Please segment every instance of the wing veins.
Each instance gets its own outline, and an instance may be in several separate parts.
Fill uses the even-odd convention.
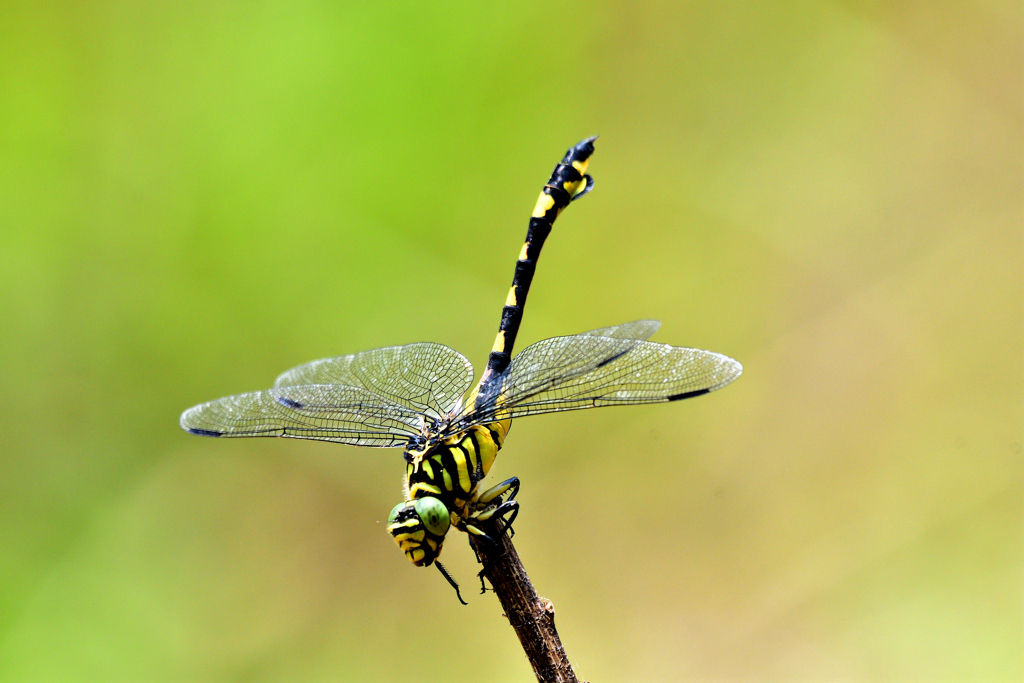
[[[544,340],[526,349],[514,359],[494,404],[466,415],[462,424],[473,424],[540,413],[616,405],[632,405],[664,402],[703,394],[724,386],[738,377],[743,368],[736,361],[716,353],[683,347],[674,347],[633,338],[626,335],[607,336],[588,334]]]

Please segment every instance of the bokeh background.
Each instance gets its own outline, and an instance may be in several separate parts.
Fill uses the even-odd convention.
[[[554,601],[561,635],[582,677],[593,681],[1021,680],[1024,674],[1024,5],[1008,0],[834,2],[526,3],[142,2],[0,2],[0,679],[16,681],[529,681],[531,672],[493,594],[460,605],[436,572],[412,568],[384,532],[384,519],[401,496],[399,452],[280,440],[221,441],[187,436],[176,425],[181,410],[202,400],[268,387],[280,371],[315,358],[422,340],[446,343],[483,365],[537,192],[566,147],[600,132],[592,167],[597,190],[561,217],[540,264],[519,344],[648,316],[665,322],[654,340],[715,350],[741,360],[746,374],[724,391],[683,403],[535,417],[515,423],[494,475],[523,478],[517,545],[541,593]],[[463,539],[452,537],[443,558],[471,594],[476,567]]]

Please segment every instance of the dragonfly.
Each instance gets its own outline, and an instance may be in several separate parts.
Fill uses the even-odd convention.
[[[513,477],[486,489],[482,485],[515,419],[538,414],[612,406],[671,402],[703,395],[726,386],[742,374],[742,364],[722,354],[647,341],[661,325],[655,320],[641,320],[540,341],[511,356],[540,253],[557,217],[570,204],[592,191],[595,182],[587,171],[596,135],[570,148],[542,189],[533,212],[502,313],[499,330],[481,377],[473,389],[474,368],[464,355],[442,344],[426,342],[383,348],[310,362],[282,373],[270,389],[226,397],[191,407],[181,415],[180,426],[191,434],[209,437],[284,437],[380,448],[402,448],[405,464],[404,499],[389,514],[387,531],[414,566],[435,565],[457,592],[459,588],[438,559],[451,528],[492,541],[495,528],[510,532],[518,511],[519,478]]]

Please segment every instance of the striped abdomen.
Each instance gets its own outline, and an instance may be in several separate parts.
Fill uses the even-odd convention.
[[[594,150],[593,143],[597,136],[585,140],[570,149],[556,167],[549,180],[542,190],[530,220],[527,236],[516,264],[513,281],[503,311],[499,329],[475,398],[480,402],[493,400],[497,386],[492,383],[509,365],[513,348],[522,320],[523,312],[540,253],[556,219],[563,209],[574,199],[588,192],[593,187],[593,180],[585,174],[590,158]]]

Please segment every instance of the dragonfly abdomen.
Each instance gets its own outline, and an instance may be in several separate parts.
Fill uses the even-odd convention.
[[[513,281],[502,314],[499,330],[489,358],[482,384],[487,384],[487,380],[501,374],[510,363],[512,350],[521,324],[523,311],[535,271],[537,260],[554,222],[563,209],[574,199],[586,194],[593,186],[593,180],[585,174],[590,157],[594,151],[594,136],[583,141],[568,150],[562,161],[556,167],[541,192],[530,220],[527,236],[516,264]]]

